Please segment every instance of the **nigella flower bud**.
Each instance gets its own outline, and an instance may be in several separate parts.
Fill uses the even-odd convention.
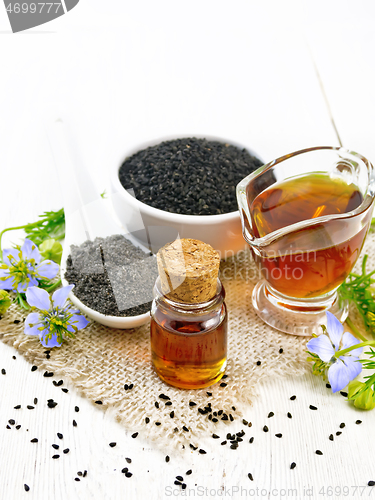
[[[370,387],[365,390],[364,391],[365,383],[358,381],[354,381],[349,383],[348,390],[348,398],[354,402],[354,407],[365,410],[372,410],[375,406],[375,393]]]
[[[59,242],[54,239],[49,239],[42,242],[39,246],[39,250],[41,255],[44,259],[48,259],[60,264],[63,250],[62,246]]]
[[[0,315],[4,315],[11,303],[11,301],[8,293],[4,290],[0,290]]]

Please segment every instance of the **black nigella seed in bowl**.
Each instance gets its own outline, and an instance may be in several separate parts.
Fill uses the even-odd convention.
[[[204,139],[190,138],[166,141],[139,151],[124,161],[119,170],[119,179],[123,187],[128,190],[133,189],[136,199],[152,207],[173,213],[192,215],[218,215],[237,211],[236,186],[242,179],[264,164],[246,150],[224,142]]]

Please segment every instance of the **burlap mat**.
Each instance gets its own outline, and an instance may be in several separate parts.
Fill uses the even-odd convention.
[[[217,425],[208,419],[208,414],[203,415],[197,410],[211,403],[213,411],[223,411],[235,419],[251,418],[251,403],[257,392],[257,386],[260,380],[277,376],[298,375],[312,369],[307,362],[305,350],[306,338],[281,333],[265,325],[256,315],[251,304],[251,292],[259,277],[248,250],[221,264],[221,276],[226,292],[226,301],[229,313],[229,336],[226,387],[222,387],[218,384],[202,390],[179,390],[164,384],[155,373],[151,363],[149,339],[149,325],[131,330],[115,330],[93,322],[85,329],[77,333],[76,339],[65,342],[62,347],[51,350],[50,359],[46,359],[45,350],[36,338],[24,335],[22,322],[14,325],[14,319],[22,319],[26,316],[13,304],[0,323],[0,337],[4,343],[14,346],[31,363],[37,365],[41,371],[47,370],[62,378],[68,378],[81,393],[94,402],[102,401],[102,408],[107,410],[128,429],[150,439],[157,439],[159,444],[172,443],[178,445],[198,442],[200,437],[211,434],[225,423],[220,420]],[[374,235],[370,235],[361,256],[369,252],[368,270],[375,268]],[[173,405],[166,405],[160,394],[170,396]],[[125,391],[124,384],[133,384],[133,388]],[[212,392],[212,396],[207,396],[207,391]],[[173,409],[174,417],[169,416]],[[189,405],[193,401],[197,406]],[[159,402],[159,409],[154,405]],[[146,423],[146,416],[151,420]]]

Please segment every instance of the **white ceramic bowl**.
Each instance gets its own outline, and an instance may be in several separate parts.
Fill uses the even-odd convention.
[[[209,244],[218,251],[222,259],[232,256],[244,248],[245,244],[242,233],[239,211],[217,215],[188,215],[172,213],[151,207],[133,197],[121,184],[119,178],[119,169],[124,160],[141,150],[165,141],[182,138],[180,135],[172,137],[165,137],[138,146],[124,153],[112,170],[111,175],[111,186],[112,190],[111,197],[114,209],[119,220],[132,235],[141,243],[149,248],[155,254],[162,246],[177,238],[191,238],[203,241]],[[260,157],[245,146],[216,137],[194,135],[194,137],[220,141],[231,144],[247,151],[258,158]]]

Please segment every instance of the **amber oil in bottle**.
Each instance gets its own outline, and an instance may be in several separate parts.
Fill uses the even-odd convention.
[[[196,389],[209,386],[220,380],[225,371],[227,356],[227,312],[224,300],[225,296],[224,288],[217,277],[220,260],[216,252],[208,245],[197,240],[184,239],[165,246],[158,254],[159,277],[154,288],[154,299],[151,312],[151,351],[153,365],[160,378],[167,383],[176,387],[187,389]]]

